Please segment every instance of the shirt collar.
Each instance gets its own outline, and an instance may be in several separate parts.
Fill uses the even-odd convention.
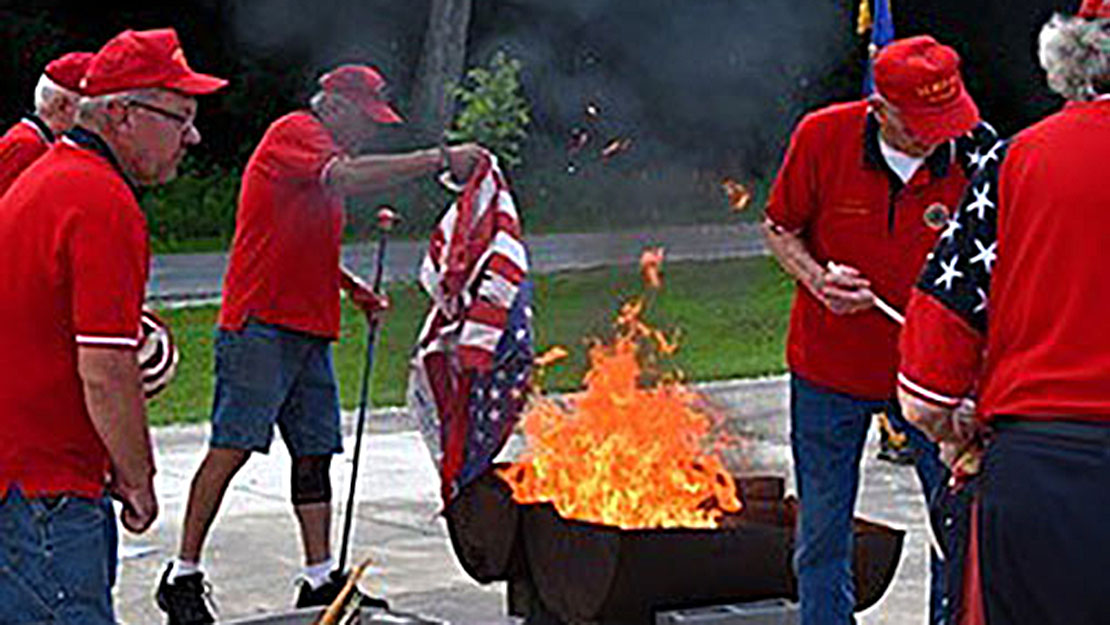
[[[866,166],[879,170],[886,171],[900,181],[894,173],[890,171],[881,150],[879,141],[880,133],[880,126],[876,116],[873,112],[868,112],[866,121],[863,142],[864,162]],[[941,145],[926,158],[924,163],[934,178],[941,178],[947,176],[953,159],[952,140]]]
[[[43,119],[34,113],[29,113],[22,118],[22,121],[28,125],[38,133],[45,143],[50,144],[54,142],[55,136],[53,132]]]
[[[92,131],[83,127],[77,126],[64,134],[64,140],[73,145],[96,153],[105,159],[127,184],[135,197],[139,198],[139,192],[137,188],[125,173],[110,146],[98,135]]]

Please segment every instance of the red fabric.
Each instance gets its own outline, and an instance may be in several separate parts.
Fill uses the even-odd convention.
[[[92,497],[102,495],[109,466],[107,454],[89,419],[76,362],[78,345],[136,350],[149,257],[145,220],[128,185],[102,156],[61,141],[28,169],[0,201],[0,248],[3,252],[4,278],[0,284],[0,377],[0,493],[16,485],[30,496],[71,493]]]
[[[980,505],[979,501],[973,501],[970,519],[970,533],[963,578],[962,600],[961,602],[962,610],[959,616],[959,625],[987,625],[982,589],[982,579],[980,549],[979,511]]]
[[[145,88],[164,88],[192,95],[200,95],[214,92],[227,84],[226,80],[193,71],[188,64],[175,31],[171,28],[142,31],[126,30],[109,41],[91,60],[81,84],[81,92],[89,97]]]
[[[938,234],[925,224],[925,211],[937,202],[952,211],[956,208],[967,182],[960,167],[953,162],[946,177],[935,178],[924,165],[894,199],[894,222],[890,228],[890,181],[886,172],[865,160],[864,142],[867,108],[865,101],[833,106],[805,117],[796,130],[768,201],[767,216],[781,227],[798,232],[814,257],[821,265],[830,260],[858,268],[870,281],[876,294],[903,311],[926,255],[931,249]],[[805,288],[798,288],[794,301],[786,355],[791,370],[811,382],[862,398],[887,399],[894,393],[898,358],[897,343],[899,328],[876,309],[845,316],[834,315]]]
[[[901,367],[899,373],[900,387],[920,399],[954,409],[971,391],[981,370],[985,337],[967,324],[964,319],[927,294],[915,289],[912,294],[900,340]]]
[[[1110,4],[1106,4],[1104,0],[1083,0],[1078,16],[1086,18],[1110,18]]]
[[[343,65],[322,76],[320,84],[325,90],[336,92],[356,103],[370,118],[379,123],[392,124],[401,123],[403,119],[388,103],[384,94],[385,80],[375,68],[362,65]]]
[[[80,93],[81,82],[94,55],[88,52],[70,52],[48,63],[44,72],[53,82],[67,90]]]
[[[998,219],[998,256],[991,282],[988,339],[979,410],[988,418],[998,415],[1020,415],[1031,418],[1065,415],[1071,419],[1109,420],[1110,408],[1110,328],[1105,311],[1110,310],[1110,286],[1103,261],[1110,236],[1110,189],[1104,183],[1106,162],[1110,161],[1110,101],[1099,101],[1072,105],[1016,136],[1000,171]]]
[[[9,129],[0,140],[0,197],[4,194],[20,174],[48,150],[50,143],[30,121],[21,121]]]
[[[918,36],[893,42],[882,49],[873,62],[874,79],[877,92],[896,107],[900,118],[914,137],[929,144],[933,144],[962,135],[972,130],[980,121],[978,109],[965,87],[960,74],[960,58],[954,49],[940,44],[930,36]]]
[[[342,196],[328,188],[322,180],[324,169],[341,151],[325,127],[308,112],[294,112],[272,123],[249,161],[243,175],[235,230],[223,292],[223,303],[219,324],[226,329],[238,330],[250,318],[323,337],[337,339],[340,326],[340,260],[343,207]]]

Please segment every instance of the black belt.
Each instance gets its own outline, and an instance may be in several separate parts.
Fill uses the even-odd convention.
[[[1007,417],[999,417],[994,420],[993,426],[1000,432],[1011,431],[1032,433],[1091,442],[1103,442],[1110,446],[1110,421],[1084,421],[1061,419],[1044,419],[1034,420],[1025,418]]]

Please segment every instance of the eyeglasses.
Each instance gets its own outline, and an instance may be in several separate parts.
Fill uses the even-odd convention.
[[[195,119],[180,114],[139,100],[127,100],[126,105],[146,110],[160,115],[174,121],[180,125],[183,133],[187,132],[194,127]]]

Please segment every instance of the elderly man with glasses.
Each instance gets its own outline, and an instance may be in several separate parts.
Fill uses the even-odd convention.
[[[111,597],[116,571],[116,518],[109,496],[123,503],[122,523],[127,530],[139,534],[149,527],[159,511],[153,487],[154,466],[136,351],[149,261],[147,229],[135,195],[136,188],[170,180],[187,148],[201,139],[192,123],[197,107],[195,96],[214,92],[227,82],[190,70],[174,31],[166,30],[121,33],[94,56],[85,75],[75,126],[22,174],[0,201],[0,251],[5,274],[0,287],[0,430],[4,435],[0,447],[0,603],[3,622],[105,625],[115,622]]]

